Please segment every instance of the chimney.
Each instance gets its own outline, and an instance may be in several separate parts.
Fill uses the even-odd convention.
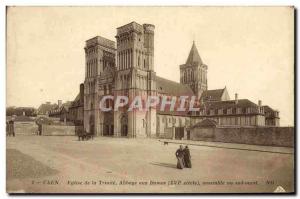
[[[260,100],[258,100],[258,106],[262,107],[260,106],[262,106],[262,101]]]
[[[58,100],[58,107],[60,108],[62,105],[62,100]]]
[[[47,105],[50,105],[52,103],[50,102],[46,102]]]
[[[84,83],[80,84],[80,101],[83,102],[84,100],[84,84],[82,84]]]
[[[239,94],[235,93],[235,104],[238,104],[238,95]]]

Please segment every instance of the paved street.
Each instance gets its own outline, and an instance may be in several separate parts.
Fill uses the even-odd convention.
[[[7,138],[7,192],[87,192],[91,193],[98,192],[169,192],[181,192],[185,193],[196,192],[273,192],[279,185],[289,192],[293,190],[294,172],[293,149],[289,148],[239,145],[235,144],[210,143],[198,142],[205,146],[190,144],[193,169],[176,170],[176,159],[174,154],[179,145],[175,143],[164,144],[155,139],[142,139],[108,138],[98,137],[93,140],[85,141],[78,141],[76,136],[18,136]],[[241,148],[247,150],[237,150]]]

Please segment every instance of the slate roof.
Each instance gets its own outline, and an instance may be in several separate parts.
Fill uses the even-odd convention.
[[[264,106],[262,107],[264,107],[264,111],[267,112],[275,112],[275,110],[270,107],[266,105]]]
[[[204,102],[204,106],[208,109],[214,109],[235,108],[243,108],[254,107],[254,108],[258,107],[258,105],[254,103],[247,99],[239,99],[237,104],[236,105],[235,100],[221,101],[214,101]]]
[[[45,104],[41,104],[37,110],[37,114],[45,114],[51,110],[56,108],[57,106],[57,104],[53,104],[47,103]]]
[[[201,65],[203,64],[202,60],[196,47],[195,43],[194,41],[188,57],[186,63],[186,64],[190,64],[197,63]]]
[[[190,96],[194,95],[193,91],[192,90],[189,86],[181,84],[177,82],[173,81],[157,76],[156,77],[156,84],[157,92],[173,96]]]
[[[225,89],[224,87],[223,89],[207,90],[202,93],[201,98],[202,99],[204,100],[202,101],[221,101],[221,98]]]
[[[62,109],[62,107],[66,109],[68,112],[68,110],[72,103],[72,101],[68,101],[64,103],[63,103],[61,107]]]
[[[51,110],[50,111],[50,112],[48,113],[53,114],[61,113],[64,109],[67,113],[68,112],[69,108],[70,107],[72,102],[70,101],[68,101],[64,103],[60,106],[62,107],[58,107],[58,106]]]
[[[267,105],[266,105],[262,107],[264,107],[265,116],[268,118],[279,118],[275,113],[279,111],[273,109]]]
[[[184,111],[176,111],[176,108],[174,111],[170,111],[168,108],[170,107],[168,106],[166,106],[166,110],[164,110],[162,111],[158,109],[156,110],[157,114],[164,115],[180,116],[185,116],[183,117],[189,116],[189,112],[188,110]]]
[[[81,103],[80,98],[80,93],[78,93],[78,94],[74,100],[72,102],[70,106],[70,109],[72,107],[83,106],[83,103]]]
[[[69,108],[73,108],[77,107],[82,106],[84,105],[84,101],[83,97],[81,100],[81,92],[82,92],[83,95],[84,91],[84,84],[80,84],[80,90],[82,89],[83,90],[78,92],[78,93],[73,101],[71,101]]]
[[[80,93],[78,93],[78,94],[74,100],[73,102],[79,101],[80,99]]]

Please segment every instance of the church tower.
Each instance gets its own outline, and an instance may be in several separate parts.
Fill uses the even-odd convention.
[[[183,84],[187,85],[193,90],[195,95],[196,95],[199,99],[203,92],[203,91],[207,90],[207,70],[208,66],[203,63],[201,58],[196,47],[195,42],[193,42],[193,44],[185,64],[180,65],[180,83]]]
[[[115,100],[117,96],[128,96],[129,98],[128,104],[130,105],[137,95],[142,98],[143,105],[148,96],[156,94],[156,83],[155,85],[156,74],[154,70],[154,25],[146,24],[141,25],[135,22],[132,22],[128,24],[117,28],[117,33],[116,37],[117,43],[117,73],[115,81]],[[155,135],[156,125],[156,109],[151,109],[147,111],[136,110],[127,111],[128,107],[124,107],[126,108],[123,110],[116,111],[114,115],[114,136],[139,137],[150,137]]]
[[[84,127],[85,131],[92,133],[97,136],[109,135],[113,135],[113,122],[111,122],[113,117],[113,111],[106,113],[102,112],[99,107],[99,103],[102,97],[106,95],[110,95],[112,92],[114,84],[115,57],[116,51],[115,46],[115,42],[100,36],[97,36],[86,41],[86,44],[84,48],[85,52],[85,60],[86,69],[85,67],[84,95]]]

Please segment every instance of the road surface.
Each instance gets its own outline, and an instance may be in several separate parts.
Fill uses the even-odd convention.
[[[133,139],[119,138],[97,137],[93,140],[85,141],[78,141],[77,137],[69,136],[17,136],[7,138],[7,192],[59,193],[63,192],[74,193],[82,192],[87,193],[123,193],[130,192],[139,193],[143,192],[176,193],[216,193],[249,192],[272,192],[280,185],[286,192],[292,192],[294,188],[294,157],[293,148],[257,146],[250,145],[197,142],[205,146],[190,144],[190,148],[192,159],[192,169],[177,170],[175,152],[178,147],[177,143],[170,143],[166,145],[156,139]]]

